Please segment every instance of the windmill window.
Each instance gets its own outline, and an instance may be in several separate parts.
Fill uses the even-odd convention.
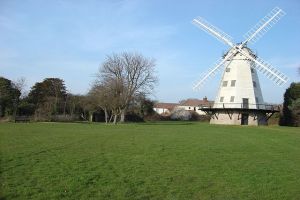
[[[228,83],[228,82],[229,81],[223,81],[223,85],[221,86],[226,87]]]
[[[231,80],[231,87],[235,87],[236,81],[237,80]]]
[[[220,102],[223,102],[224,101],[224,97],[220,97]]]
[[[254,69],[252,68],[251,67],[251,72],[254,73]]]
[[[255,97],[256,103],[258,103],[258,99],[259,98]]]
[[[230,72],[230,68],[226,68],[226,72]]]
[[[253,87],[256,87],[256,83],[257,82],[253,81]]]
[[[231,95],[230,102],[234,102],[234,98],[236,97],[232,96]]]

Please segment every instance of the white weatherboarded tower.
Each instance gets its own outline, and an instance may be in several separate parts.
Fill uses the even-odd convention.
[[[209,108],[202,108],[202,110],[211,115],[211,119],[210,123],[217,124],[228,124],[251,125],[267,125],[268,118],[277,111],[273,106],[267,105],[264,103],[257,72],[260,71],[277,84],[281,85],[287,82],[288,78],[283,74],[269,64],[258,57],[247,46],[248,43],[252,43],[256,41],[281,18],[285,14],[282,10],[276,7],[245,35],[246,39],[243,43],[233,44],[231,37],[219,29],[213,26],[203,19],[199,17],[193,20],[193,23],[202,29],[214,36],[221,41],[230,46],[230,48],[227,53],[222,56],[212,68],[202,75],[200,80],[195,84],[194,89],[200,89],[208,79],[214,76],[219,71],[224,69],[218,92],[213,107]]]

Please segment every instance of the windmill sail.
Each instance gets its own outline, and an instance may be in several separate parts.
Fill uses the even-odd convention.
[[[244,35],[244,39],[245,37],[246,39],[243,43],[243,45],[249,43],[249,42],[254,43],[260,39],[266,32],[282,18],[285,14],[285,12],[279,8],[277,7],[275,7],[271,12],[262,19],[251,29]]]
[[[203,30],[215,37],[220,41],[232,47],[234,46],[231,36],[230,36],[218,28],[214,26],[208,22],[204,19],[200,17],[193,19],[192,23]]]
[[[197,82],[193,87],[194,90],[199,90],[208,80],[216,75],[223,67],[226,60],[227,59],[221,58],[215,63],[215,65],[206,72],[200,76],[199,82],[198,80]]]
[[[264,103],[260,85],[257,73],[259,71],[277,84],[282,85],[287,82],[288,77],[275,68],[270,64],[255,55],[247,46],[248,43],[252,43],[256,41],[266,33],[285,13],[280,8],[275,8],[253,28],[246,34],[246,41],[234,45],[230,36],[218,28],[212,25],[202,18],[198,17],[191,22],[230,47],[229,50],[223,58],[218,60],[214,66],[201,76],[200,80],[194,85],[193,89],[199,89],[211,78],[218,72],[225,68],[217,95],[212,108],[200,108],[205,112],[210,113],[212,117],[209,123],[218,124],[239,124],[266,125],[269,117],[274,113],[279,111],[274,111],[274,109],[269,107]]]
[[[257,69],[278,85],[282,85],[288,81],[288,77],[275,68],[270,64],[264,61],[256,56],[251,56],[246,52],[242,49],[250,42],[253,43],[263,36],[271,27],[285,15],[285,13],[281,8],[275,7],[268,15],[261,20],[251,29],[247,32],[245,36],[247,39],[243,42],[239,44],[235,45],[232,41],[232,37],[227,34],[223,31],[215,26],[211,24],[204,19],[200,17],[193,19],[192,23],[203,30],[216,38],[222,42],[230,46],[234,51],[229,50],[229,52],[236,53],[234,52],[239,52],[255,63],[252,67]],[[225,62],[225,61],[221,59],[216,62],[216,64],[204,74],[202,75],[200,80],[194,85],[193,89],[200,89],[205,83],[205,82],[216,74],[216,72],[220,70]]]
[[[288,77],[275,68],[270,64],[258,57],[255,58],[257,59],[253,59],[254,63],[253,67],[257,69],[262,73],[269,79],[276,83],[276,84],[280,86],[284,84],[288,81]]]

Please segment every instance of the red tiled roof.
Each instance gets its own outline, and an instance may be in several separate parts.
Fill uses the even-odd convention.
[[[172,103],[157,103],[152,107],[157,108],[162,108],[167,109],[171,111],[175,106],[179,105],[180,104]]]
[[[190,106],[194,107],[199,106],[208,106],[213,104],[213,101],[209,101],[206,99],[201,100],[197,99],[188,99],[184,101],[179,105],[184,106]]]

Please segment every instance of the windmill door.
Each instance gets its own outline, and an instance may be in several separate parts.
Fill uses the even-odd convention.
[[[241,125],[248,125],[248,122],[249,114],[242,114],[241,121]]]
[[[249,107],[249,100],[250,99],[246,98],[241,99],[243,100],[242,108],[244,108],[248,109]]]

